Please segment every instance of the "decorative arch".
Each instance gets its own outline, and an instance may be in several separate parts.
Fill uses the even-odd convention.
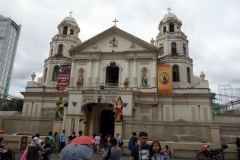
[[[47,77],[47,73],[48,69],[47,66],[44,71],[43,83],[44,82],[46,82]]]
[[[147,77],[147,84],[145,85],[149,85],[150,83],[149,84],[150,76],[150,72],[148,68],[147,67],[143,67],[140,71],[141,79],[141,83],[140,84],[144,85],[143,79],[145,75],[146,79]]]
[[[173,82],[180,82],[180,77],[179,70],[179,66],[177,65],[173,65],[172,70],[172,71]]]
[[[53,70],[52,81],[57,81],[59,72],[59,66],[57,65],[55,66],[54,66]]]
[[[141,121],[145,122],[150,121],[149,117],[145,116],[144,115],[141,119]]]
[[[114,62],[119,69],[119,70],[118,84],[121,84],[121,80],[123,68],[120,66],[120,64],[113,60],[112,61],[108,61],[110,62],[104,66],[106,67],[103,67],[102,71],[103,69],[103,83],[106,83],[106,78],[107,70],[107,66],[108,68],[111,64],[112,63]]]
[[[64,26],[63,31],[63,35],[67,35],[68,29],[68,27],[66,26]]]

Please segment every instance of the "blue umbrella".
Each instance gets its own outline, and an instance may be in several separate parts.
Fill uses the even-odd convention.
[[[80,160],[86,158],[88,158],[92,153],[92,148],[87,145],[83,145],[75,143],[70,143],[72,144],[69,144],[62,149],[60,153],[60,158],[61,156],[62,160]]]

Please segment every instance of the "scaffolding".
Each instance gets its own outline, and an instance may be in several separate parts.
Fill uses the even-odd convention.
[[[232,85],[218,85],[218,94],[216,94],[215,102],[219,104],[219,107],[222,114],[228,114],[239,115],[240,113],[240,88],[233,88]]]

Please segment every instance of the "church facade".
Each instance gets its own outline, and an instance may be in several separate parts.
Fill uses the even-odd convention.
[[[159,33],[154,40],[153,38],[149,43],[134,36],[114,26],[91,38],[82,43],[78,36],[80,29],[73,16],[66,17],[58,26],[58,32],[51,40],[48,58],[44,61],[43,76],[34,81],[35,75],[32,75],[33,79],[27,83],[26,90],[22,93],[24,97],[23,116],[35,116],[39,117],[51,114],[55,115],[56,103],[60,96],[64,102],[68,102],[68,106],[64,108],[62,121],[57,121],[55,125],[58,126],[59,131],[65,129],[68,135],[72,132],[82,130],[85,135],[92,135],[95,133],[107,133],[114,134],[122,132],[122,124],[127,120],[160,121],[176,121],[180,120],[189,121],[211,121],[211,101],[214,96],[210,91],[208,82],[203,72],[198,76],[193,75],[193,61],[190,56],[187,37],[181,30],[182,22],[172,13],[167,13],[160,22],[158,27]],[[170,66],[171,73],[169,81],[171,81],[171,92],[166,94],[158,91],[159,84],[158,65],[165,65]],[[66,65],[70,66],[69,85],[61,92],[57,91],[58,79],[61,69],[61,65]]]

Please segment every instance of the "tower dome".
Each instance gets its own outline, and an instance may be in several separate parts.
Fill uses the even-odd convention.
[[[76,21],[72,16],[68,16],[66,17],[65,17],[63,21],[71,21],[76,23]]]
[[[177,20],[177,16],[175,14],[168,12],[170,13],[165,14],[163,18],[163,19],[170,18],[176,18]]]

